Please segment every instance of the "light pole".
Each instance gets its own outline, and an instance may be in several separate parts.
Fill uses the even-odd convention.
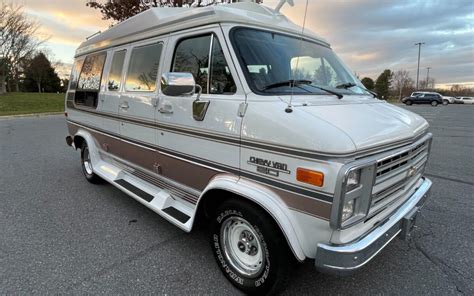
[[[419,48],[418,55],[418,60],[417,73],[416,86],[416,90],[418,90],[419,78],[419,73],[420,59],[421,49],[421,45],[426,44],[424,42],[420,42],[415,44],[416,46],[417,44]]]
[[[426,68],[427,70],[427,75],[426,82],[428,89],[429,87],[429,72],[431,68],[432,67],[428,67]]]

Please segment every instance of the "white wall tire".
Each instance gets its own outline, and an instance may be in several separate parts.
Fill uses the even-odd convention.
[[[263,295],[277,293],[283,288],[286,281],[290,263],[294,262],[284,236],[268,214],[255,205],[235,199],[231,199],[219,206],[211,221],[211,228],[210,233],[212,250],[215,258],[221,270],[229,281],[239,289],[248,294],[256,294]]]

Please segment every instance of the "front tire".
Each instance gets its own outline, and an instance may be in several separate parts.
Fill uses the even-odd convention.
[[[413,104],[411,100],[407,100],[406,102],[405,100],[405,104],[409,106]]]
[[[93,172],[92,164],[90,154],[90,152],[86,142],[84,141],[81,147],[81,163],[82,171],[87,181],[94,184],[98,184],[103,182],[103,180],[97,175]]]
[[[438,104],[438,102],[436,101],[432,101],[431,104],[432,106],[436,107]]]
[[[217,210],[212,218],[211,225],[211,242],[213,254],[221,270],[230,282],[239,289],[248,294],[258,294],[263,295],[276,293],[282,289],[287,278],[287,273],[292,262],[291,254],[284,236],[268,214],[261,209],[249,203],[232,199],[223,203]]]
[[[447,100],[443,100],[442,104],[446,106],[447,105],[449,104],[449,101]]]

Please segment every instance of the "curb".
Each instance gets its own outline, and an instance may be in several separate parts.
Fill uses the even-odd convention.
[[[42,117],[56,115],[62,115],[65,113],[63,112],[48,112],[46,113],[36,113],[26,114],[10,115],[6,115],[0,116],[0,120],[5,119],[10,119],[28,117]]]

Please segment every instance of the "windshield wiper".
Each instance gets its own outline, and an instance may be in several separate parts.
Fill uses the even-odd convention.
[[[369,90],[354,83],[350,82],[348,82],[337,85],[336,88],[342,89],[340,88],[347,89],[356,86],[369,93],[375,98],[377,98],[377,94],[376,93]]]
[[[293,86],[310,84],[313,82],[309,80],[285,80],[287,81],[282,81],[275,83],[270,84],[265,86],[262,90],[266,90],[279,87],[286,86],[295,87]]]
[[[311,84],[309,84],[309,86],[322,90],[331,94],[335,95],[340,99],[344,98],[343,97],[343,94],[331,90],[317,85]]]

